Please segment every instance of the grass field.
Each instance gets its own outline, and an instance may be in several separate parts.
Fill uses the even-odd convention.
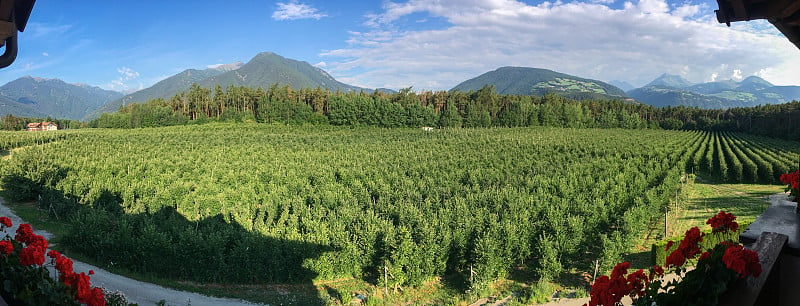
[[[635,247],[631,248],[625,259],[631,262],[634,268],[646,268],[652,265],[650,257],[651,245],[655,242],[662,239],[682,236],[687,229],[696,226],[702,228],[707,228],[706,220],[721,210],[737,215],[737,221],[753,221],[771,204],[767,201],[769,196],[783,191],[783,185],[767,184],[734,184],[720,182],[712,178],[708,179],[698,176],[688,176],[690,177],[677,195],[677,201],[673,197],[668,215],[667,231],[665,235],[663,217],[652,225],[649,230]]]

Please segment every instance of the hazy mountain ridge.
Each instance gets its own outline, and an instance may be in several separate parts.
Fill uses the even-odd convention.
[[[688,87],[692,85],[692,83],[680,76],[676,75],[672,75],[664,73],[663,74],[644,86],[644,87],[651,86],[657,86],[679,88],[684,88]]]
[[[641,102],[660,107],[675,106],[679,105],[709,109],[720,108],[725,109],[735,107],[749,107],[766,104],[776,104],[789,102],[793,100],[800,100],[800,86],[776,86],[757,76],[750,76],[740,81],[728,80],[694,84],[676,75],[663,74],[644,87],[631,90],[627,92],[629,96]]]
[[[121,93],[83,84],[70,84],[58,79],[49,79],[26,76],[0,86],[0,95],[4,98],[0,103],[0,115],[11,114],[18,116],[35,117],[48,117],[67,119],[81,119],[109,101],[121,97]]]
[[[616,100],[627,96],[622,89],[604,82],[595,80],[582,78],[546,69],[522,67],[502,67],[492,71],[488,72],[463,82],[452,88],[451,91],[460,91],[465,92],[477,90],[487,85],[493,85],[499,94],[528,95],[541,96],[547,93],[554,93],[572,98],[581,99],[595,98],[604,99],[611,98]]]

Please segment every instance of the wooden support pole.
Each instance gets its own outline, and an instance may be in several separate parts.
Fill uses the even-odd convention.
[[[668,238],[668,207],[669,206],[665,207],[665,214],[664,231],[664,237],[665,239]]]

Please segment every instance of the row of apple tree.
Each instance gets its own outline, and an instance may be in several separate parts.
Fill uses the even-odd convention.
[[[278,283],[353,277],[397,288],[413,286],[434,277],[458,275],[472,286],[484,285],[516,268],[530,269],[543,279],[557,277],[566,267],[589,268],[596,258],[606,265],[613,264],[630,244],[660,216],[687,169],[710,143],[709,133],[676,131],[537,128],[452,129],[438,130],[280,126],[249,124],[212,124],[129,130],[70,130],[62,140],[20,150],[2,164],[2,185],[15,200],[33,200],[73,225],[63,241],[65,248],[111,266],[121,266],[132,271],[180,280],[232,283]],[[783,152],[770,143],[756,138],[730,134],[730,138],[748,144],[751,151]]]

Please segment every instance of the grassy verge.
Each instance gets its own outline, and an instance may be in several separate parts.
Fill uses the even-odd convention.
[[[682,190],[670,204],[670,210],[667,216],[667,230],[665,234],[663,217],[651,226],[650,231],[644,235],[642,239],[624,258],[632,263],[632,267],[637,269],[651,267],[650,257],[651,245],[658,240],[684,235],[685,231],[694,226],[706,228],[706,220],[721,210],[732,213],[737,217],[737,221],[753,221],[770,205],[767,199],[770,195],[783,191],[781,185],[748,184],[728,184],[700,177],[694,179],[689,179],[684,185]]]
[[[668,236],[682,235],[687,229],[693,226],[706,226],[705,221],[721,210],[734,214],[741,221],[753,221],[770,205],[767,201],[768,196],[784,191],[781,185],[744,184],[728,184],[709,181],[698,178],[686,188],[684,195],[687,200],[679,205],[677,210],[670,214]]]

